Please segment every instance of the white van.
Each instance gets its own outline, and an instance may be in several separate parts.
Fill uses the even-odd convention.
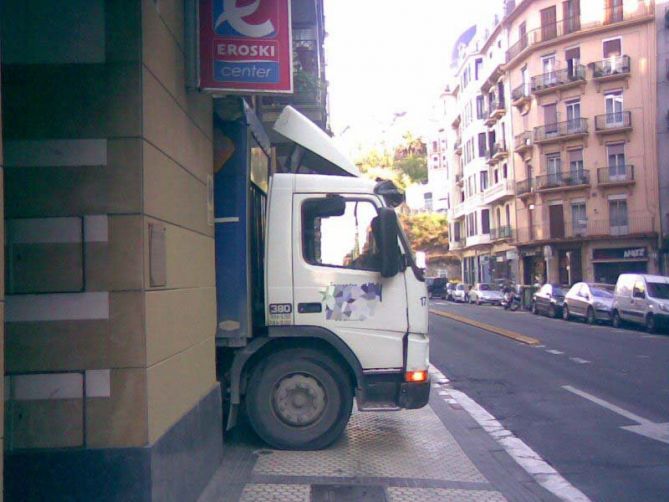
[[[625,321],[646,326],[647,330],[651,332],[656,331],[658,327],[669,325],[669,277],[643,274],[621,274],[618,279],[614,293],[612,326],[619,327]]]

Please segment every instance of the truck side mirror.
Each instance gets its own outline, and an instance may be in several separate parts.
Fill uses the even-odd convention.
[[[379,213],[376,222],[375,237],[379,245],[381,268],[380,270],[382,277],[393,277],[400,271],[401,256],[398,241],[398,221],[394,210],[389,208],[379,208]]]

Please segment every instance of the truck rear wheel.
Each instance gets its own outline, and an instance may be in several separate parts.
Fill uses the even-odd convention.
[[[340,436],[345,428],[351,415],[353,399],[352,385],[344,369],[324,353],[308,349],[290,349],[275,353],[256,367],[251,375],[246,396],[246,409],[251,425],[259,436],[270,445],[278,449],[313,450],[325,448]]]

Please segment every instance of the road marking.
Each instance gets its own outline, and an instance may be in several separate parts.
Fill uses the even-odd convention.
[[[570,357],[570,360],[577,363],[582,364],[588,364],[592,362],[578,357]]]
[[[538,345],[540,341],[535,338],[527,336],[502,328],[495,326],[470,319],[466,317],[457,315],[452,313],[433,309],[430,309],[430,313],[443,317],[474,326],[480,329],[512,339],[516,341],[530,345]]]
[[[550,353],[556,355],[562,355],[565,353],[563,352],[558,350],[552,349],[546,349],[545,352]]]
[[[568,385],[561,387],[564,389],[612,411],[634,422],[638,422],[638,425],[620,427],[623,429],[630,431],[664,443],[669,444],[669,422],[663,423],[658,423],[650,421],[618,406],[579,389]]]
[[[458,404],[464,408],[480,426],[494,438],[520,466],[526,470],[540,485],[563,500],[576,501],[589,501],[587,496],[571,484],[533,450],[511,432],[505,429],[499,421],[471,398],[462,392],[451,388],[450,393],[455,397]]]

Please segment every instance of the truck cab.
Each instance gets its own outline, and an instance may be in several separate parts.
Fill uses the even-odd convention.
[[[361,178],[356,167],[339,152],[326,134],[293,109],[287,106],[275,124],[275,131],[295,142],[295,150],[284,172],[269,175],[266,193],[252,179],[246,166],[232,164],[226,176],[215,180],[216,197],[230,197],[230,188],[246,185],[236,207],[245,217],[224,213],[232,207],[228,204],[216,205],[216,244],[217,274],[219,313],[217,338],[219,374],[226,384],[230,406],[228,423],[233,426],[238,407],[243,404],[254,430],[268,443],[276,448],[317,449],[329,445],[345,430],[355,398],[360,411],[423,407],[429,400],[429,356],[427,294],[422,270],[418,267],[394,209],[403,199],[392,183]],[[247,181],[235,183],[229,175],[234,172]],[[241,249],[246,254],[242,261],[234,257]],[[243,220],[244,229],[233,228]]]

